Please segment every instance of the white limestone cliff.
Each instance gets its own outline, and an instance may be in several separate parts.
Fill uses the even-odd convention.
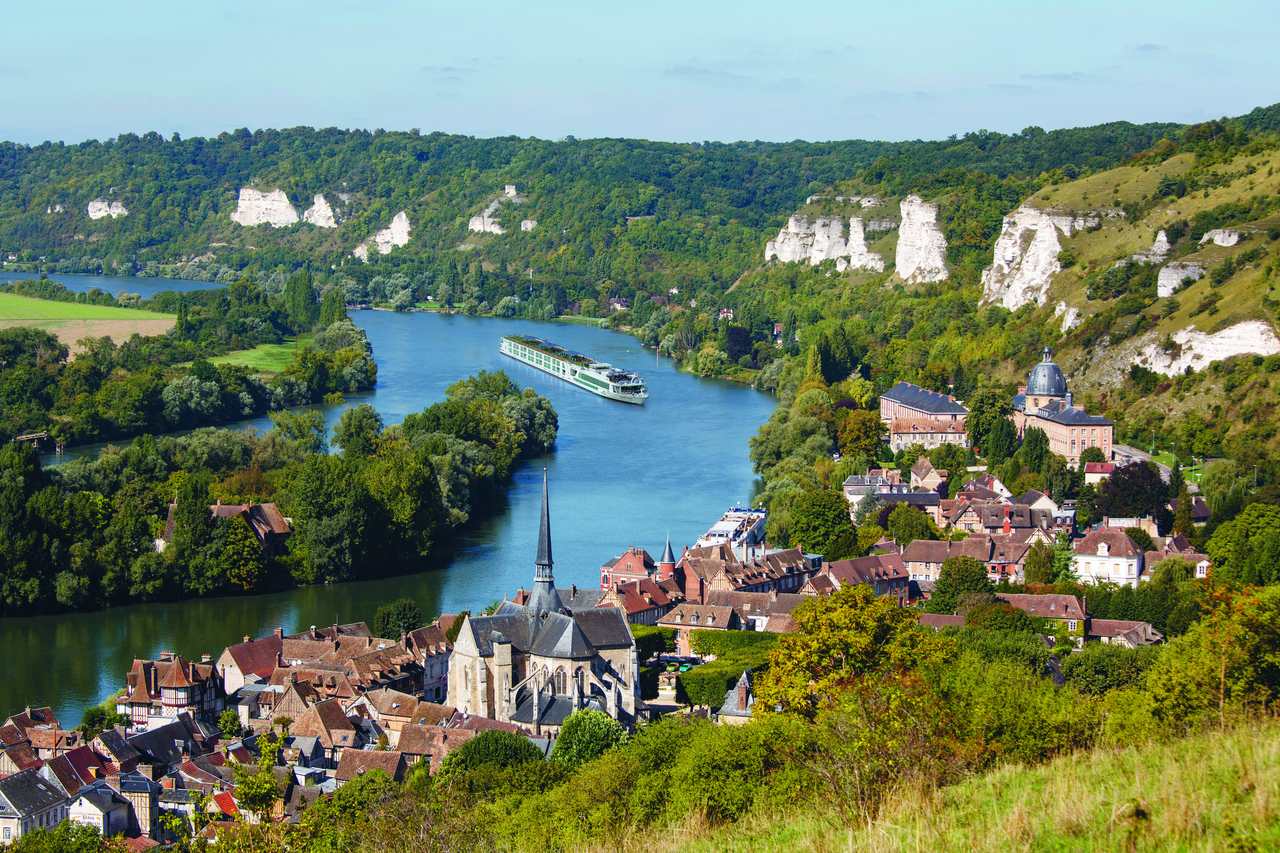
[[[1271,355],[1280,353],[1280,339],[1269,323],[1258,319],[1239,323],[1211,334],[1189,327],[1173,334],[1174,352],[1168,352],[1158,343],[1149,344],[1139,351],[1135,361],[1158,373],[1170,376],[1183,374],[1187,369],[1198,370],[1213,362],[1244,354]]]
[[[1165,230],[1160,229],[1151,247],[1146,251],[1137,253],[1131,256],[1131,260],[1137,263],[1152,264],[1163,263],[1168,256],[1172,249]]]
[[[1232,229],[1214,229],[1205,233],[1201,238],[1199,242],[1200,245],[1211,242],[1215,245],[1222,247],[1231,247],[1237,245],[1240,241],[1242,237],[1239,231]]]
[[[501,203],[501,199],[495,199],[487,205],[481,213],[471,217],[468,223],[468,229],[473,232],[480,233],[487,233],[500,235],[505,233],[505,229],[494,217]]]
[[[838,270],[843,271],[850,268],[883,271],[884,259],[867,249],[862,220],[856,216],[849,219],[849,235],[845,236],[843,222],[837,218],[817,218],[813,220],[798,215],[790,217],[775,239],[766,244],[765,261],[776,259],[783,263],[804,262],[816,266],[827,260],[835,260]]]
[[[353,255],[364,262],[368,261],[370,247],[376,250],[378,254],[384,255],[388,254],[396,247],[402,247],[408,243],[411,231],[411,225],[406,212],[402,210],[394,216],[389,226],[376,232],[353,250]]]
[[[316,194],[313,199],[313,204],[303,214],[303,221],[316,227],[329,229],[336,228],[337,224],[333,209],[325,198],[323,194]]]
[[[1077,308],[1069,306],[1065,301],[1059,301],[1055,307],[1054,316],[1062,318],[1061,327],[1061,332],[1065,333],[1078,326],[1081,320],[1081,316],[1080,312]]]
[[[63,204],[59,203],[57,204],[46,206],[46,215],[56,214],[60,214],[64,212]]]
[[[274,228],[285,227],[296,224],[300,217],[283,190],[277,189],[264,193],[250,187],[242,187],[239,192],[236,210],[231,215],[231,220],[244,227],[252,227],[265,224]]]
[[[1063,269],[1058,258],[1061,247],[1059,232],[1068,237],[1083,229],[1099,224],[1099,216],[1092,214],[1082,215],[1056,214],[1027,205],[1023,205],[1003,218],[1002,229],[994,247],[993,264],[982,273],[984,302],[1000,304],[1013,311],[1025,304],[1044,304],[1052,278]]]
[[[528,232],[534,230],[537,225],[537,220],[531,219],[523,219],[520,224],[520,228],[522,232]]]
[[[1157,297],[1164,298],[1172,296],[1179,288],[1185,280],[1197,281],[1205,275],[1205,267],[1195,262],[1182,261],[1169,263],[1160,269],[1157,278]]]
[[[946,241],[937,224],[937,206],[923,201],[920,197],[913,194],[903,199],[900,204],[901,219],[895,259],[896,273],[902,279],[910,283],[936,282],[946,280],[949,274],[945,264]]]
[[[121,201],[111,201],[101,198],[96,198],[87,204],[87,214],[91,220],[97,220],[109,217],[113,219],[128,216],[128,210]]]

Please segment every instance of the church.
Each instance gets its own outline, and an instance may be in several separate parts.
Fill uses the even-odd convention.
[[[516,724],[539,735],[556,733],[568,714],[583,708],[595,708],[631,727],[641,703],[638,662],[634,639],[622,609],[596,606],[598,592],[590,596],[590,603],[574,589],[557,590],[554,580],[547,480],[544,469],[541,515],[533,588],[518,601],[504,600],[492,615],[468,616],[460,629],[449,664],[448,704],[467,714]]]
[[[1041,362],[1034,366],[1028,376],[1027,383],[1012,400],[1014,426],[1020,439],[1031,426],[1043,430],[1047,435],[1050,451],[1065,458],[1070,466],[1078,468],[1081,453],[1088,447],[1095,447],[1102,451],[1105,460],[1111,460],[1114,426],[1108,418],[1089,414],[1084,408],[1075,405],[1064,374],[1052,358],[1052,350],[1045,347]]]

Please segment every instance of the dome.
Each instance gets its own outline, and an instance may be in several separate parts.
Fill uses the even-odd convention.
[[[1067,385],[1065,377],[1061,370],[1052,360],[1052,351],[1046,347],[1043,353],[1043,360],[1033,368],[1028,376],[1026,394],[1035,396],[1062,397],[1067,396]]]

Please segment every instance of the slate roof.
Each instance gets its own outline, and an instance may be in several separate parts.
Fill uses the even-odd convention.
[[[42,812],[58,804],[66,801],[66,797],[56,785],[43,777],[36,770],[27,769],[0,779],[0,815],[22,817]]]
[[[972,536],[960,541],[914,540],[906,545],[901,558],[907,563],[942,563],[950,557],[969,557],[985,563],[991,555],[991,539],[985,536]]]
[[[1124,639],[1135,645],[1145,645],[1157,643],[1163,640],[1163,636],[1149,623],[1142,621],[1128,620],[1090,619],[1088,630],[1088,638]]]
[[[1032,616],[1059,619],[1072,619],[1083,620],[1086,615],[1081,600],[1075,596],[1059,594],[1034,595],[1030,594],[996,594],[997,599],[1027,613]]]
[[[1104,416],[1091,415],[1081,407],[1070,405],[1064,400],[1053,400],[1034,413],[1039,418],[1067,426],[1111,426],[1113,422]]]
[[[405,765],[403,753],[399,751],[381,750],[359,750],[349,749],[344,751],[335,772],[335,778],[340,782],[349,781],[369,771],[380,770],[388,774],[392,779],[399,781],[403,776]]]
[[[540,700],[538,708],[539,713],[537,723],[541,725],[558,726],[575,710],[572,698],[568,696],[551,696],[543,695]],[[534,701],[532,692],[524,692],[522,697],[517,700],[517,705],[511,716],[511,720],[531,726],[534,724]]]
[[[824,566],[824,572],[837,580],[841,585],[854,584],[873,584],[879,581],[890,580],[906,580],[908,576],[903,556],[898,554],[884,554],[851,559],[832,561]]]
[[[968,413],[967,408],[945,394],[938,393],[904,381],[900,381],[891,388],[879,396],[909,408],[937,415],[964,415]]]
[[[668,627],[683,627],[737,629],[740,624],[737,612],[730,606],[689,603],[682,603],[661,618],[657,624]]]
[[[105,780],[98,780],[77,793],[72,801],[83,799],[94,805],[98,810],[104,814],[118,807],[129,808],[130,804],[128,800],[119,794],[108,785]]]
[[[106,729],[98,735],[96,740],[108,757],[123,769],[128,765],[136,762],[141,756],[140,752],[128,742],[125,735],[118,729]]]

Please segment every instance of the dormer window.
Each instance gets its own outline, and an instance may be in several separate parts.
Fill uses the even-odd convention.
[[[1105,542],[1100,542],[1097,549],[1097,554],[1104,557],[1109,555],[1109,545]]]

